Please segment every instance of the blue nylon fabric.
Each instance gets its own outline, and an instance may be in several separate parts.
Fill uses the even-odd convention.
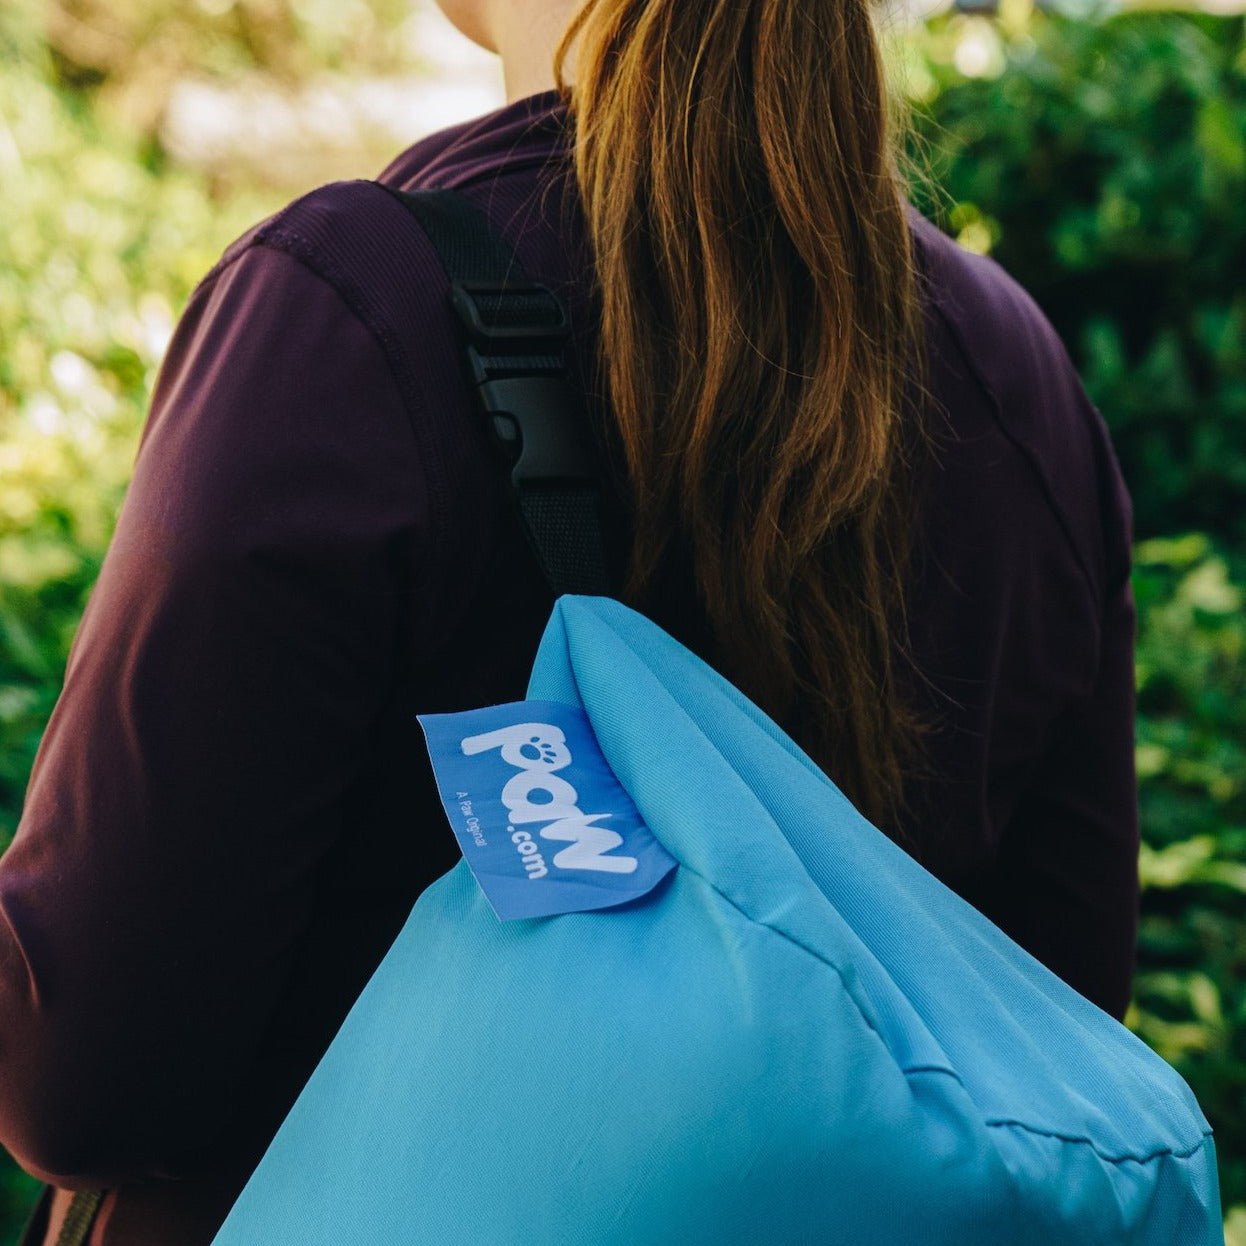
[[[1082,1243],[1193,1246],[1223,1242],[1214,1148],[1208,1123],[1181,1077],[1120,1024],[1064,984],[863,819],[788,737],[721,678],[653,624],[609,598],[559,598],[534,666],[528,697],[583,707],[610,767],[679,868],[647,898],[612,910],[499,923],[462,862],[422,895],[221,1229],[213,1246],[358,1243],[635,1246],[639,1243],[949,1245]]]

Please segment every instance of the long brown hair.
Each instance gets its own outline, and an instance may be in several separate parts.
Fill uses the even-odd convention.
[[[881,61],[866,0],[585,0],[560,42],[553,67],[574,124],[574,163],[600,301],[599,358],[629,486],[634,536],[624,597],[643,604],[675,543],[687,550],[721,671],[788,729],[868,816],[890,831],[901,814],[908,760],[916,755],[920,724],[901,691],[898,667],[905,649],[902,581],[909,550],[908,468],[900,430],[907,383],[919,351],[911,248]],[[563,67],[574,42],[575,82],[567,87]]]

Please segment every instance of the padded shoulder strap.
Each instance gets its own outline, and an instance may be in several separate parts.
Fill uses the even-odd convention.
[[[566,355],[570,330],[565,304],[547,287],[529,280],[513,250],[498,236],[482,213],[456,192],[445,190],[402,192],[386,187],[416,218],[434,246],[451,281],[450,304],[460,323],[467,380],[475,393],[492,440],[507,464],[522,526],[555,597],[567,593],[610,595],[610,587],[600,516],[601,475],[581,396],[571,382]]]

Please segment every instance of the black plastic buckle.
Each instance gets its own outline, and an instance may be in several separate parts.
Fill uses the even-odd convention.
[[[516,490],[535,484],[565,482],[597,483],[596,454],[586,416],[576,391],[566,377],[563,350],[570,328],[564,303],[546,286],[525,280],[512,283],[460,279],[451,283],[451,304],[468,332],[468,366],[494,442],[511,466],[511,482]],[[495,323],[481,311],[482,298],[499,301],[519,297],[529,300],[516,324]],[[526,356],[545,356],[543,368]],[[506,375],[512,362],[518,375]]]
[[[450,297],[451,305],[466,328],[472,344],[483,350],[542,351],[557,350],[568,337],[570,328],[564,303],[546,286],[528,281],[506,283],[478,280],[458,280],[451,283]],[[493,324],[483,315],[478,300],[482,295],[503,301],[508,297],[522,296],[531,299],[543,296],[544,307],[550,314],[550,324],[534,324],[531,319],[519,324]]]
[[[476,387],[496,444],[511,463],[511,482],[517,490],[527,485],[560,482],[597,483],[596,456],[585,414],[573,388],[563,376],[526,376],[487,381]]]

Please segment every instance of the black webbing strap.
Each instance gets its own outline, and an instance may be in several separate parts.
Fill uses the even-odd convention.
[[[387,187],[416,218],[434,246],[451,281],[451,306],[461,326],[467,377],[484,412],[490,437],[510,467],[510,479],[523,529],[553,593],[610,594],[610,586],[600,516],[601,475],[582,397],[571,382],[567,359],[570,330],[566,307],[549,288],[529,280],[514,252],[498,237],[484,215],[454,191],[399,192]]]

